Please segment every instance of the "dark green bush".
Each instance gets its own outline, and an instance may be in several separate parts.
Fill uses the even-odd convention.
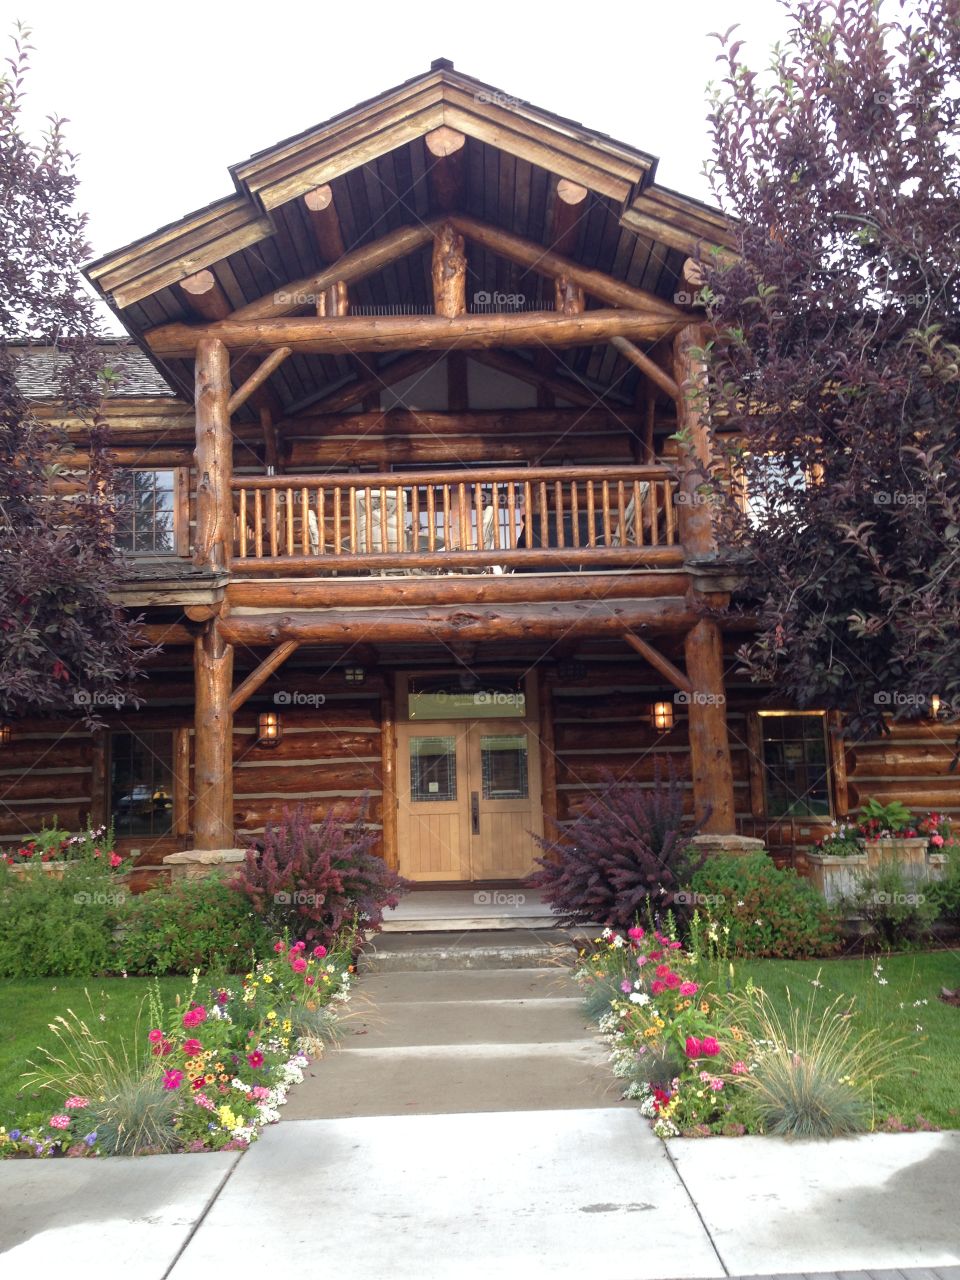
[[[922,938],[941,912],[932,897],[933,886],[925,880],[915,880],[899,862],[888,862],[878,869],[860,877],[856,891],[841,901],[840,906],[844,913],[866,921],[886,947],[893,947]]]
[[[217,876],[177,881],[168,887],[153,889],[129,899],[125,905],[118,949],[121,967],[131,974],[152,974],[188,973],[197,967],[205,971],[237,972],[247,967],[252,951],[262,951],[272,938],[265,924],[255,915],[247,898]]]
[[[940,918],[955,925],[960,925],[960,852],[953,848],[949,855],[949,860],[943,871],[943,878],[938,881],[931,881],[925,886],[931,903]]]
[[[129,898],[122,881],[82,864],[66,867],[61,878],[45,873],[38,865],[19,874],[0,864],[0,978],[31,978],[51,976],[88,977],[117,970],[114,934],[121,914]]]
[[[766,854],[761,852],[745,856],[721,855],[710,857],[694,876],[691,883],[692,892],[704,896],[710,918],[722,928],[728,927],[727,944],[731,956],[799,959],[829,955],[837,949],[839,938],[838,919],[817,891],[791,869],[780,870]]]

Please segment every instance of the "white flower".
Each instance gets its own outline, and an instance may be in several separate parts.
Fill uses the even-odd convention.
[[[630,1002],[642,1006],[648,1004],[650,1001],[650,997],[648,994],[641,992],[632,992],[629,998]]]
[[[888,980],[884,978],[878,978],[878,985],[888,985]]]
[[[737,901],[737,907],[744,907],[745,905],[745,901],[741,899]]]
[[[756,919],[755,918],[754,923],[757,927],[762,927],[763,923],[764,922],[760,919]]]

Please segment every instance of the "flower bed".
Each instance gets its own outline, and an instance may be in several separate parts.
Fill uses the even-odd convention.
[[[116,871],[123,867],[124,857],[116,850],[113,829],[101,826],[73,834],[55,827],[41,830],[40,834],[26,841],[20,847],[0,854],[0,860],[13,867],[43,866],[47,871],[55,873],[66,865],[82,861]]]
[[[348,949],[329,955],[323,946],[278,942],[271,957],[258,961],[243,978],[204,983],[195,971],[188,992],[165,1010],[155,994],[149,1001],[149,1028],[131,1028],[131,1044],[120,1055],[110,1052],[92,1027],[72,1013],[55,1021],[56,1051],[45,1051],[31,1078],[58,1099],[49,1113],[25,1117],[22,1125],[0,1132],[0,1155],[21,1157],[78,1156],[242,1149],[255,1140],[264,1125],[277,1122],[290,1085],[303,1081],[303,1069],[333,1035],[337,1008],[348,999],[352,968]]]

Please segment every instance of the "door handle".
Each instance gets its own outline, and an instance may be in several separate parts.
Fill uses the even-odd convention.
[[[479,792],[474,790],[471,794],[471,813],[472,835],[480,835],[480,823]]]

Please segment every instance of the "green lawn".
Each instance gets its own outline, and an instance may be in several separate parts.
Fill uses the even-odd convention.
[[[806,1002],[813,990],[825,1005],[839,995],[854,995],[865,1024],[888,1028],[892,1038],[906,1037],[919,1045],[912,1053],[905,1045],[902,1074],[887,1088],[892,1111],[911,1125],[919,1112],[927,1121],[944,1128],[960,1128],[960,1007],[950,1007],[937,998],[942,987],[960,988],[960,952],[946,950],[881,958],[883,986],[874,975],[875,960],[870,957],[807,962],[770,960],[742,962],[736,969],[737,987],[751,977],[757,986],[762,986],[783,1012],[788,987],[794,1002]],[[822,987],[813,989],[809,983],[819,977]]]
[[[71,1009],[89,1024],[100,1021],[105,1038],[119,1046],[124,1034],[129,1035],[136,1024],[141,1004],[146,999],[150,980],[130,978],[69,979],[48,978],[27,980],[7,980],[0,982],[0,1124],[10,1129],[27,1114],[45,1108],[51,1095],[25,1087],[21,1075],[28,1069],[28,1059],[35,1059],[38,1044],[55,1050],[57,1042],[47,1026],[53,1019]],[[189,977],[160,978],[161,992],[166,1003],[189,987]],[[147,1007],[144,1003],[141,1026],[145,1036],[147,1029]]]

